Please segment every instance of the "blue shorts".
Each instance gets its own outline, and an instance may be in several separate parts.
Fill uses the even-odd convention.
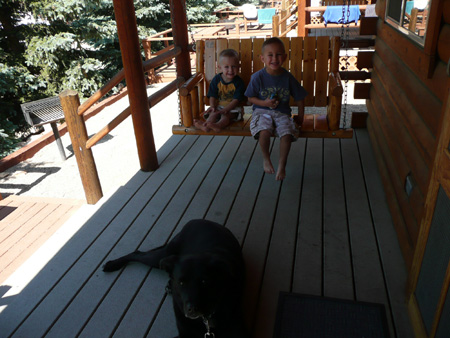
[[[252,118],[250,126],[250,130],[253,137],[257,139],[259,136],[260,131],[267,130],[271,132],[271,134],[280,137],[280,138],[286,135],[292,135],[294,140],[297,135],[298,135],[298,131],[292,118],[286,114],[281,113],[276,110],[257,109],[252,112]]]

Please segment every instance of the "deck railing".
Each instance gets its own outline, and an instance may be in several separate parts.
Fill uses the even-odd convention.
[[[298,28],[297,30],[298,36],[308,36],[308,29],[314,29],[332,27],[340,27],[342,24],[330,24],[326,25],[323,23],[311,23],[311,13],[314,12],[324,13],[328,6],[342,6],[342,0],[324,0],[321,2],[325,5],[312,7],[311,4],[311,0],[298,1]],[[365,11],[367,7],[367,5],[372,3],[372,0],[350,0],[350,5],[359,5],[360,10]]]
[[[197,39],[226,38],[235,38],[247,35],[250,37],[256,34],[253,30],[251,33],[241,32],[241,25],[247,25],[248,21],[244,19],[243,12],[233,8],[225,7],[214,12],[223,18],[224,14],[228,18],[232,17],[235,21],[223,23],[189,24],[188,26],[193,44]],[[282,0],[280,6],[276,5],[277,1],[273,0],[271,5],[279,9],[279,13],[272,17],[272,27],[271,34],[265,34],[271,36],[285,37],[291,31],[297,27],[298,21],[296,20],[288,24],[287,20],[298,13],[298,8],[297,4],[298,0]],[[149,60],[173,48],[173,44],[169,43],[173,41],[173,29],[168,29],[154,34],[142,40],[145,58]],[[158,81],[154,69],[150,69],[148,73],[148,83],[154,83]],[[152,43],[162,42],[166,48],[156,52],[152,52]],[[168,60],[167,66],[172,65],[172,60]],[[201,27],[201,31],[195,32],[193,31]],[[234,25],[234,31],[230,30]]]
[[[90,204],[95,204],[103,195],[94,158],[92,152],[91,148],[115,128],[129,116],[132,114],[132,106],[130,97],[130,106],[117,115],[114,119],[94,135],[88,139],[86,127],[83,114],[93,105],[103,97],[113,88],[126,78],[126,67],[118,73],[100,89],[84,102],[80,105],[79,97],[77,92],[72,90],[65,90],[60,95],[61,102],[69,131],[81,178],[87,201]],[[155,57],[142,63],[141,73],[145,73],[179,56],[184,51],[179,47],[174,47],[167,50]],[[179,77],[169,84],[152,95],[147,97],[148,106],[147,110],[152,107],[178,89],[185,81],[184,77]],[[116,10],[116,19],[119,27],[119,10]],[[127,47],[121,44],[122,54]],[[144,165],[140,154],[141,166],[142,170]],[[155,163],[149,165],[157,168],[157,160]],[[135,133],[139,132],[135,124]],[[137,138],[138,151],[140,145]],[[126,60],[124,60],[124,68],[126,65]],[[121,27],[122,31],[127,27]],[[121,37],[119,29],[119,41]],[[128,95],[134,94],[129,91]],[[123,0],[115,0],[118,2]]]

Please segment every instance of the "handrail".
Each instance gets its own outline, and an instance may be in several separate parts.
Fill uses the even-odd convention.
[[[286,31],[280,34],[279,37],[285,37],[287,34],[288,33],[292,30],[293,30],[293,28],[299,24],[297,23],[299,22],[296,21],[292,22],[288,27],[287,25]]]
[[[287,21],[288,18],[295,14],[298,10],[298,8],[296,8],[291,12],[290,11],[289,15],[287,15],[282,19],[279,21],[279,24],[281,24]]]
[[[311,12],[325,12],[328,6],[318,6],[314,7],[312,6],[304,7],[304,4],[299,4],[298,20],[299,24],[297,29],[298,33],[298,36],[307,36],[307,30],[317,28],[334,27],[339,25],[337,24],[332,24],[326,25],[322,23],[313,23],[315,24],[307,23],[310,20]],[[368,5],[353,5],[355,6],[359,6],[359,9],[365,11]],[[335,5],[338,6],[343,6],[341,5]],[[369,5],[371,2],[369,0]]]
[[[172,28],[168,29],[164,31],[156,33],[146,38],[146,39],[151,38],[157,37],[161,35],[165,35],[172,32]]]
[[[88,99],[79,106],[78,111],[78,115],[81,115],[101,98],[105,95],[115,86],[126,77],[123,68],[109,81],[100,89],[96,92]],[[181,53],[181,49],[178,47],[176,47],[156,57],[149,60],[143,62],[143,70],[147,71],[160,65],[175,57]]]
[[[199,82],[203,80],[203,73],[197,73],[194,75],[184,83],[185,84],[181,87],[179,92],[181,96],[187,96],[198,83]]]
[[[114,87],[119,83],[125,78],[125,73],[123,69],[122,69],[112,78],[100,89],[98,90],[78,107],[78,115],[81,115],[101,98],[105,95]]]
[[[155,68],[168,61],[177,56],[181,54],[181,48],[179,47],[174,47],[174,48],[166,52],[151,59],[147,60],[143,62],[143,67],[146,72],[150,70],[151,69]]]
[[[89,149],[99,142],[99,141],[114,129],[122,122],[131,114],[131,109],[132,108],[128,107],[125,109],[110,122],[98,132],[86,141],[86,149]],[[148,97],[149,108],[153,107],[162,100],[171,94],[184,84],[185,80],[183,78],[179,77],[167,85]]]
[[[308,12],[323,12],[330,6],[319,6],[315,7],[305,7],[305,11]],[[359,6],[359,9],[362,10],[366,10],[367,6],[368,5],[350,5],[353,6]],[[342,5],[335,5],[338,7],[342,7]]]

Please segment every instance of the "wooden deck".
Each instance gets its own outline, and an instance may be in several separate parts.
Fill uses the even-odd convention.
[[[232,230],[242,245],[247,267],[247,281],[245,307],[247,319],[254,338],[272,337],[273,326],[279,291],[284,291],[380,303],[385,304],[392,337],[413,337],[404,302],[406,272],[388,209],[367,131],[356,130],[353,139],[300,139],[293,144],[287,168],[287,179],[282,183],[263,173],[261,154],[255,141],[251,137],[200,136],[174,136],[158,151],[161,167],[153,173],[138,172],[128,183],[109,198],[102,200],[97,210],[71,238],[24,286],[4,284],[0,289],[5,291],[0,304],[0,331],[3,337],[143,337],[170,338],[176,335],[170,295],[165,296],[167,274],[135,263],[119,272],[106,274],[101,271],[103,262],[139,248],[145,250],[163,244],[175,234],[186,221],[195,218],[207,218],[223,224]],[[275,160],[278,156],[278,140],[274,140],[272,155]]]
[[[75,213],[85,202],[81,200],[40,198],[11,195],[0,201],[0,283],[3,282],[23,263]]]

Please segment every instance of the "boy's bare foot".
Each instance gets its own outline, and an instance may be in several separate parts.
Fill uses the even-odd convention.
[[[207,122],[207,127],[213,130],[213,131],[218,133],[219,132],[223,129],[216,123]]]
[[[284,179],[286,176],[285,168],[283,167],[279,167],[277,171],[276,178],[276,180],[284,180]]]
[[[208,127],[206,122],[203,122],[199,120],[195,119],[193,120],[194,126],[198,129],[200,129],[206,132],[209,132],[210,130],[210,128]]]
[[[263,162],[264,172],[268,174],[274,174],[275,172],[275,171],[272,164],[270,160],[264,160]]]

